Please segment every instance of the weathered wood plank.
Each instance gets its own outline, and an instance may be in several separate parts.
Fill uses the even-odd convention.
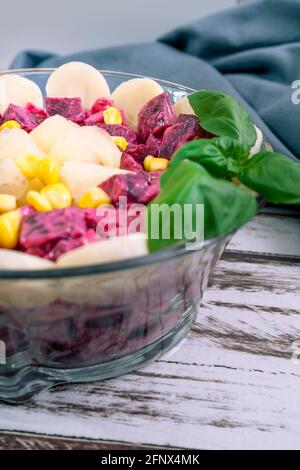
[[[298,406],[300,381],[293,376],[259,372],[259,363],[256,370],[225,367],[195,366],[176,363],[161,364],[157,363],[141,371],[123,378],[86,386],[66,387],[42,395],[36,403],[37,406],[30,405],[21,409],[17,417],[10,408],[6,408],[2,420],[7,420],[12,412],[15,420],[14,427],[38,428],[51,434],[80,435],[96,439],[103,435],[106,439],[123,440],[139,443],[147,438],[147,443],[200,449],[237,448],[300,448],[299,408]]]
[[[232,251],[236,251],[256,253],[261,253],[277,255],[285,255],[300,258],[300,209],[297,216],[291,217],[285,217],[277,215],[275,217],[271,212],[261,214],[255,218],[240,231],[235,235],[228,247],[227,250]]]
[[[74,439],[33,434],[23,433],[0,432],[0,449],[9,450],[99,450],[145,450],[154,449],[156,450],[167,449],[154,446],[144,446],[133,444],[100,441],[81,439]]]

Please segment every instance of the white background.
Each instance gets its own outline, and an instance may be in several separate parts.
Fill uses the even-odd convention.
[[[1,17],[0,36],[0,68],[7,68],[14,56],[21,50],[30,49],[47,50],[62,54],[88,49],[94,49],[106,46],[135,42],[148,41],[156,38],[175,27],[234,4],[236,0],[25,0],[2,0],[0,13]]]

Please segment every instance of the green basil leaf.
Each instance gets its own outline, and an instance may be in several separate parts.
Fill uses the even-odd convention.
[[[177,164],[181,161],[186,159],[191,160],[204,166],[208,172],[214,176],[219,178],[236,176],[240,170],[240,165],[248,159],[248,152],[239,142],[227,137],[220,137],[222,138],[204,139],[194,140],[181,147],[173,156],[170,162],[170,166]]]
[[[265,152],[260,152],[252,157],[245,165],[238,176],[241,182],[250,188],[256,191],[268,201],[275,204],[300,204],[300,164],[291,160],[287,157],[279,153]]]
[[[226,93],[219,91],[198,91],[188,96],[189,103],[198,117],[203,128],[207,131],[215,135],[223,137],[230,137],[236,140],[249,151],[256,141],[256,130],[247,111],[242,107],[238,101]]]
[[[186,237],[185,233],[193,233],[196,223],[197,205],[204,204],[204,237],[207,239],[226,235],[245,224],[256,214],[258,206],[255,198],[243,189],[227,181],[214,178],[199,164],[188,160],[184,160],[168,169],[161,179],[161,193],[149,204],[147,212],[148,216],[148,242],[150,251],[156,251],[179,243],[178,230],[173,216],[165,217],[161,214],[157,217],[158,210],[164,207],[171,209],[175,203],[181,208],[182,215],[179,221],[184,229],[180,240],[193,241]],[[193,211],[185,213],[185,205],[191,205]],[[169,232],[170,237],[167,239],[162,235]]]

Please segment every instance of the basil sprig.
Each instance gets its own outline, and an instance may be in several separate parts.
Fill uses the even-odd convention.
[[[190,105],[199,119],[202,127],[207,131],[219,137],[229,137],[235,140],[249,150],[256,143],[256,131],[249,114],[240,104],[238,101],[226,93],[218,91],[199,91],[189,95],[188,98]]]
[[[275,204],[288,204],[286,205],[300,204],[300,164],[277,152],[261,152],[255,155],[242,166],[238,174],[239,180],[248,187],[256,191],[269,202]]]
[[[158,197],[153,200],[148,207],[148,242],[150,251],[159,250],[180,243],[175,235],[178,227],[174,224],[181,223],[183,229],[182,239],[189,242],[194,241],[184,237],[184,233],[191,234],[195,228],[196,207],[198,203],[204,205],[204,239],[226,235],[248,222],[256,213],[258,208],[256,200],[253,196],[242,188],[236,186],[230,182],[214,178],[200,165],[189,160],[185,160],[169,168],[161,178],[161,191]],[[170,208],[176,203],[182,210],[181,220],[175,219],[172,213],[170,217],[164,217],[162,212],[157,218],[158,210],[164,206]],[[185,205],[191,205],[192,211],[185,214]],[[164,238],[164,234],[169,232],[171,237]]]
[[[174,154],[170,163],[172,166],[186,159],[191,160],[204,166],[209,173],[214,176],[220,178],[237,176],[240,170],[240,166],[247,161],[248,157],[249,151],[238,142],[228,137],[223,137],[219,138],[194,140],[183,146]]]
[[[238,143],[230,139],[217,138],[212,140],[206,139],[193,141],[180,148],[173,156],[170,165],[173,166],[186,159],[196,162],[206,168],[209,173],[217,177],[221,177],[229,179],[236,177],[246,186],[255,191],[270,203],[279,204],[300,204],[300,164],[279,153],[266,151],[258,153],[251,158],[245,159],[244,148]]]
[[[177,203],[182,209],[188,204],[193,205],[192,216],[185,216],[183,210],[181,223],[192,234],[195,221],[197,204],[204,204],[204,239],[226,235],[248,222],[256,213],[258,209],[256,198],[247,188],[254,190],[269,202],[279,204],[300,204],[300,165],[282,154],[262,151],[249,159],[249,153],[256,141],[256,131],[246,110],[233,98],[223,92],[211,91],[200,91],[188,96],[189,101],[203,128],[218,137],[210,139],[201,139],[190,142],[181,147],[172,157],[169,168],[161,177],[161,192],[148,207],[148,239],[150,251],[166,248],[179,242],[175,235],[177,227],[174,217],[155,217],[157,207],[164,206],[170,208]],[[246,188],[232,183],[234,177],[244,184]],[[165,229],[170,229],[170,238],[164,238]]]

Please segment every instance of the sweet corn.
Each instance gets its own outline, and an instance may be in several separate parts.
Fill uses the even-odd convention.
[[[0,194],[0,214],[4,214],[4,213],[12,211],[16,209],[17,207],[16,197],[12,195],[4,194]]]
[[[7,213],[0,216],[0,247],[7,249],[12,249],[16,248],[19,240],[19,236],[21,223],[21,213],[18,209]]]
[[[144,163],[144,169],[148,172],[163,171],[167,169],[168,167],[169,162],[166,158],[154,157],[150,155],[145,158]]]
[[[59,166],[58,161],[54,158],[50,157],[46,157],[41,160],[40,160],[38,168],[38,176],[42,182],[46,185],[54,184],[59,182]]]
[[[120,125],[122,124],[122,116],[120,112],[117,108],[113,107],[109,107],[103,112],[103,116],[105,124]]]
[[[109,196],[100,188],[96,187],[93,187],[84,194],[81,198],[79,203],[79,207],[84,208],[95,208],[103,204],[110,204],[111,200]]]
[[[126,151],[128,144],[127,140],[123,137],[119,136],[113,136],[112,138],[115,144],[119,147],[124,151]]]
[[[27,194],[29,191],[33,191],[40,192],[43,188],[44,186],[37,176],[36,177],[28,182],[28,187],[27,185],[26,191],[17,201],[18,208],[19,207],[21,207],[27,204]]]
[[[24,176],[29,180],[30,180],[38,176],[38,172],[39,164],[41,160],[41,157],[35,154],[29,154],[16,160],[16,164]]]
[[[36,191],[30,191],[27,193],[27,197],[26,199],[28,204],[38,211],[44,212],[53,210],[52,209],[52,207],[47,197],[43,195]]]
[[[72,202],[72,197],[71,193],[67,187],[63,184],[59,183],[54,183],[56,184],[51,184],[44,187],[41,191],[41,196],[46,198],[49,202],[53,210],[54,209],[61,209],[66,208],[71,206]]]
[[[17,121],[13,120],[11,120],[4,122],[0,127],[0,131],[4,130],[5,129],[20,129],[21,127],[19,123]]]

